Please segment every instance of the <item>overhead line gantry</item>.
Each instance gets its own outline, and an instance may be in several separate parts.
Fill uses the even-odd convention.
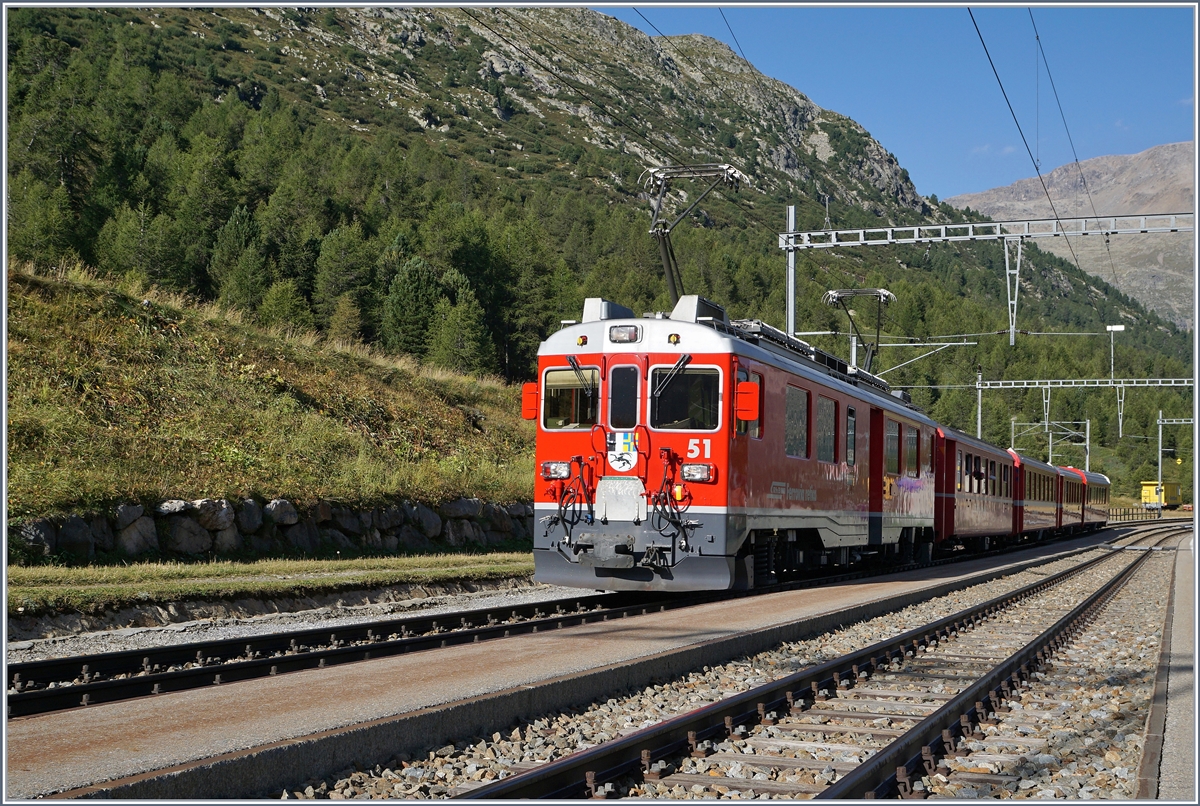
[[[795,231],[795,207],[787,207],[787,232],[779,233],[779,247],[787,253],[787,333],[795,332],[795,253],[801,250],[862,246],[1001,240],[1004,244],[1010,346],[1015,345],[1018,283],[1023,244],[1026,239],[1080,236],[1191,232],[1194,228],[1194,213],[1183,213],[1075,218],[1059,218],[993,222],[975,222],[810,231]],[[1016,262],[1010,261],[1010,246],[1016,246]]]

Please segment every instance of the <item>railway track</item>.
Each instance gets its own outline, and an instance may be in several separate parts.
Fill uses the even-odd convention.
[[[281,674],[556,629],[691,606],[720,599],[815,587],[924,567],[917,563],[885,568],[869,568],[786,583],[746,592],[705,592],[687,596],[639,594],[595,594],[525,605],[377,621],[333,629],[323,628],[20,663],[8,665],[7,717],[15,718]],[[970,558],[1000,555],[1029,545],[1021,544],[980,554],[937,559],[931,565],[942,565]]]
[[[978,763],[997,760],[968,749],[1006,708],[1005,703],[1084,628],[1151,555],[1151,551],[1114,551],[998,598],[850,654],[741,693],[692,712],[531,769],[514,768],[508,777],[451,795],[471,799],[612,797],[617,795],[710,797],[733,792],[792,797],[843,798],[922,796],[920,777],[937,772],[940,759],[970,754]],[[1142,534],[1139,541],[1155,541],[1155,546],[1127,546],[1147,550],[1191,529],[1187,525],[1159,527]],[[998,739],[1012,751],[1035,752],[1045,739]],[[1001,782],[1012,776],[959,771],[956,776]]]

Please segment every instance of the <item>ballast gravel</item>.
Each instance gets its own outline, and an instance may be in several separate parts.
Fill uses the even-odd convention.
[[[55,658],[103,653],[306,630],[318,627],[339,627],[383,619],[457,612],[471,609],[502,608],[579,596],[579,589],[537,584],[503,590],[481,590],[432,595],[420,586],[414,586],[409,592],[411,598],[353,606],[334,605],[301,611],[272,613],[248,618],[219,618],[191,621],[160,627],[137,627],[7,643],[7,660],[9,664]]]
[[[1154,689],[1174,554],[1163,551],[1152,556],[1125,588],[1114,597],[1091,626],[1030,680],[1017,699],[1008,703],[1009,713],[997,713],[997,725],[984,728],[987,737],[966,745],[973,753],[1004,753],[996,743],[1010,737],[1045,739],[1045,748],[1002,762],[972,760],[971,756],[953,760],[935,776],[928,776],[922,781],[931,797],[962,799],[1131,799],[1137,796],[1138,772],[1144,746],[1144,734]],[[1020,780],[1001,784],[956,782],[953,771],[1016,775]]]
[[[1111,550],[1098,549],[964,589],[805,640],[785,643],[775,649],[715,666],[706,666],[680,678],[621,693],[601,702],[560,713],[546,714],[498,730],[489,736],[468,737],[441,747],[430,747],[416,758],[401,752],[382,765],[359,764],[327,778],[298,782],[274,797],[293,798],[441,798],[596,745],[861,648],[1012,591]],[[701,797],[695,792],[683,792],[682,797]],[[642,796],[660,795],[647,791]]]

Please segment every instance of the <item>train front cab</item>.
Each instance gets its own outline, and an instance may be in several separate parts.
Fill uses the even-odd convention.
[[[539,349],[539,382],[525,385],[522,414],[537,421],[534,551],[536,581],[604,590],[677,590],[722,589],[744,586],[749,564],[737,555],[745,529],[728,515],[730,440],[737,438],[733,368],[728,340],[711,327],[665,319],[635,319],[629,310],[602,300],[587,300],[583,321],[554,333]]]

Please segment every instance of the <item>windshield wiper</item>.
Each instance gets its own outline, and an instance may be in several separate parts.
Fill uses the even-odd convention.
[[[671,369],[659,382],[651,395],[657,400],[671,381],[691,360],[690,354],[684,354],[678,360]]]
[[[587,379],[583,373],[576,356],[568,356],[568,363],[574,371],[576,376],[584,390],[586,395],[590,398],[593,392],[593,386],[591,381]]]

